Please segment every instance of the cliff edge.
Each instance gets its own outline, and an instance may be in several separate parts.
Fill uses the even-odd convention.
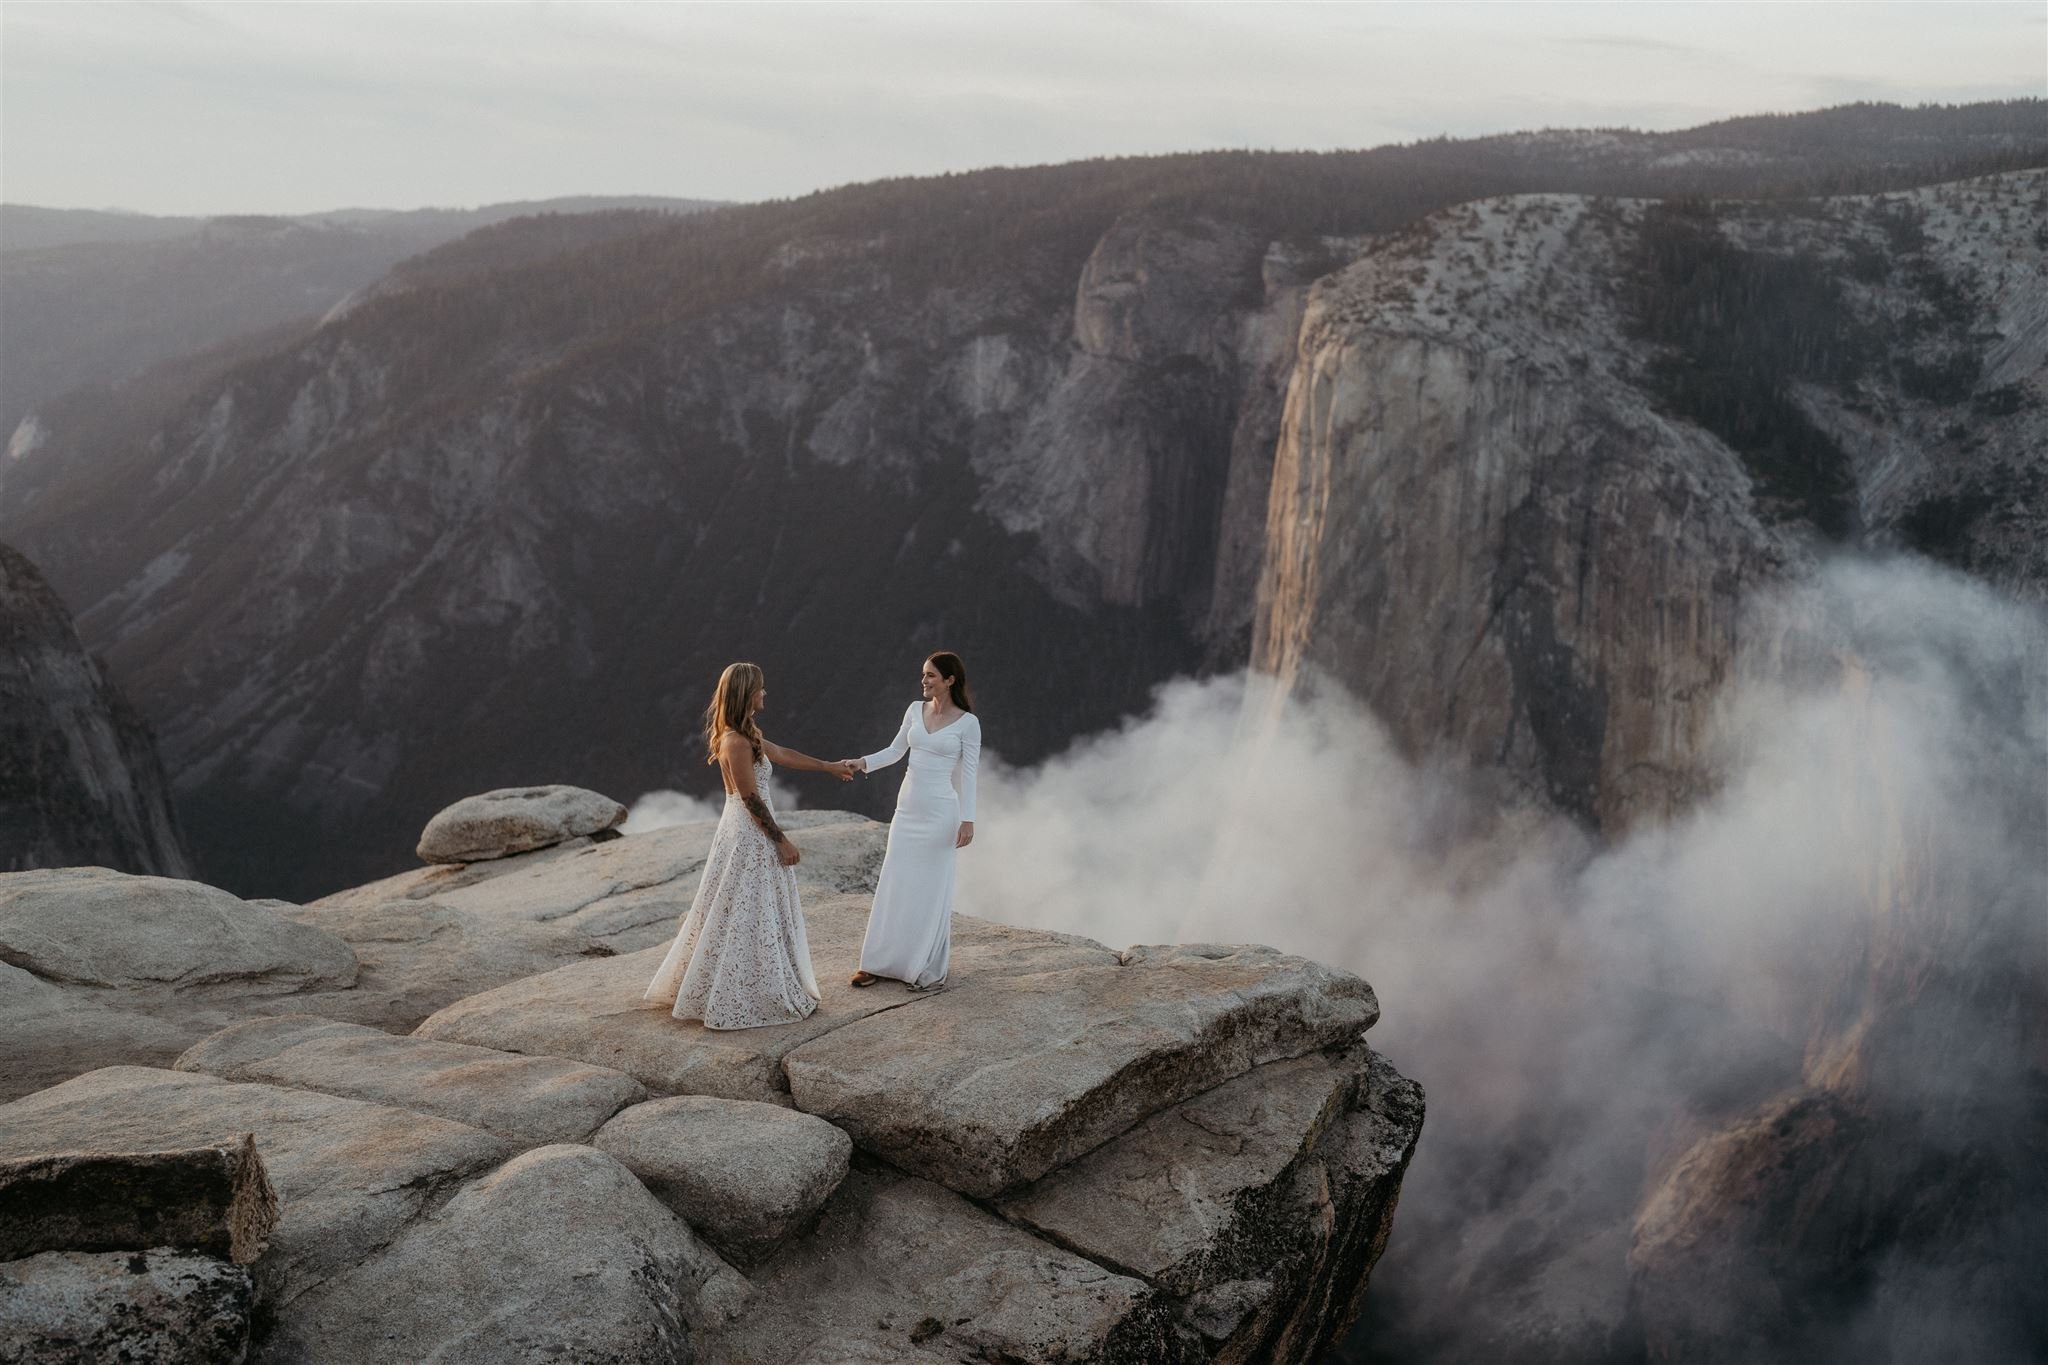
[[[712,829],[707,823],[623,837],[577,835],[514,857],[425,868],[304,906],[242,901],[200,884],[82,869],[0,875],[0,1021],[25,1042],[8,1061],[0,1123],[0,1183],[48,1179],[52,1156],[97,1151],[118,1167],[126,1152],[228,1152],[250,1133],[278,1207],[265,1247],[240,1259],[118,1230],[91,1243],[0,1225],[0,1351],[71,1360],[145,1342],[153,1358],[258,1360],[1307,1361],[1325,1354],[1355,1318],[1420,1130],[1422,1094],[1364,1041],[1380,1010],[1369,984],[1350,974],[1254,945],[1130,947],[957,916],[950,986],[937,994],[849,986],[886,830],[854,815],[797,814],[810,944],[824,1000],[802,1023],[722,1034],[676,1020],[640,995],[694,891]],[[80,1318],[79,1301],[131,1307]]]

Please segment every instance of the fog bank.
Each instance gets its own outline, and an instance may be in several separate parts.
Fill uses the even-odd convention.
[[[2001,1103],[2039,1078],[2048,922],[2048,647],[2043,612],[1918,561],[1841,560],[1757,603],[1710,742],[1720,787],[1682,820],[1639,828],[1606,847],[1474,774],[1397,754],[1380,725],[1336,685],[1281,703],[1245,675],[1162,687],[1151,711],[1025,772],[986,764],[976,842],[960,863],[963,912],[1087,935],[1109,943],[1255,940],[1348,967],[1373,982],[1385,1010],[1373,1042],[1429,1091],[1429,1119],[1375,1291],[1361,1359],[1470,1359],[1474,1351],[1582,1350],[1586,1322],[1622,1321],[1631,1218],[1644,1189],[1700,1134],[1800,1085],[1833,1087],[1870,1115],[1961,1113],[1949,1137],[1962,1146],[2039,1118]],[[1837,1359],[1865,1358],[1908,1308],[1941,1299],[1956,1267],[1895,1256],[1814,1340]],[[1988,1352],[2028,1338],[1998,1290],[1958,1304],[1937,1331]],[[1619,1359],[1641,1356],[1630,1326],[1607,1343]],[[1997,1254],[1965,1235],[1955,1255]]]

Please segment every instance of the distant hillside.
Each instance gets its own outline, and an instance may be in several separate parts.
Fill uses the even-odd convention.
[[[293,321],[310,323],[405,258],[480,228],[528,215],[580,215],[617,208],[657,214],[694,212],[711,206],[709,201],[584,197],[494,205],[472,210],[348,210],[310,215],[182,218],[0,204],[0,437],[11,433],[40,404],[78,387],[122,383],[148,366]]]
[[[1554,134],[1329,154],[1211,153],[899,180],[695,216],[534,258],[547,221],[474,235],[412,266],[310,337],[215,375],[50,405],[18,458],[0,467],[0,529],[34,551],[159,729],[206,866],[235,890],[301,896],[388,870],[373,860],[456,794],[545,778],[625,792],[706,782],[687,737],[707,680],[733,657],[755,657],[783,682],[773,731],[801,747],[855,747],[899,709],[921,650],[959,648],[987,681],[993,748],[1029,762],[1132,711],[1163,678],[1246,662],[1268,540],[1267,507],[1303,309],[1314,282],[1435,209],[1501,193],[1789,196],[1819,183],[1882,190],[1979,167],[2048,162],[2048,103],[2033,101],[1977,111],[1858,111],[1868,140],[1834,162],[1801,141],[1802,120],[1744,121],[1725,146],[1709,134]],[[1833,112],[1816,116],[1826,146],[1848,135]]]

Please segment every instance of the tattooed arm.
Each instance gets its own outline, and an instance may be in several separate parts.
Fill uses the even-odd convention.
[[[729,787],[739,798],[757,824],[775,847],[779,861],[785,866],[794,866],[800,859],[800,854],[777,823],[755,783],[752,748],[743,735],[728,733],[721,742],[721,762]]]

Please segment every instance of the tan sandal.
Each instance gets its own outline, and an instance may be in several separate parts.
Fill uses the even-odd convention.
[[[864,988],[875,984],[880,978],[873,974],[863,971],[857,971],[849,980],[849,984],[856,988]]]

